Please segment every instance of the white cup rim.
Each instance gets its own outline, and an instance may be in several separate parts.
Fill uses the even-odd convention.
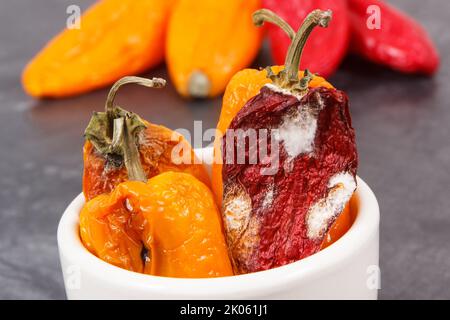
[[[280,290],[286,285],[295,280],[298,283],[313,280],[320,276],[337,268],[343,264],[378,232],[380,215],[378,203],[374,194],[367,184],[357,176],[358,187],[355,193],[358,209],[358,213],[352,226],[341,238],[330,246],[304,259],[287,265],[269,270],[248,274],[216,278],[194,279],[160,277],[133,272],[112,265],[100,259],[89,252],[82,243],[79,236],[79,213],[85,201],[83,194],[79,194],[66,209],[59,223],[57,234],[58,245],[61,258],[65,257],[68,262],[79,267],[91,277],[98,278],[108,283],[124,285],[130,290],[134,288],[151,293],[159,292],[164,289],[164,294],[176,296],[184,295],[194,298],[207,296],[213,299],[226,295],[231,297],[234,293],[244,296],[263,290],[269,289],[273,292]]]

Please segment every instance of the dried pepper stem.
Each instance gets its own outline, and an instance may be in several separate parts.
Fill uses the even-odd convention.
[[[166,80],[158,78],[148,79],[138,77],[124,77],[115,83],[112,87],[108,95],[105,106],[105,112],[95,112],[85,132],[86,139],[90,141],[100,153],[106,157],[109,155],[118,155],[122,157],[127,171],[129,180],[146,181],[147,178],[141,164],[137,140],[137,133],[146,127],[145,122],[137,115],[122,109],[114,104],[115,97],[120,87],[126,84],[137,84],[152,88],[161,88],[165,86]]]
[[[307,40],[313,30],[316,26],[327,27],[332,16],[332,12],[329,10],[325,11],[321,10],[314,10],[306,17],[298,31],[292,39],[291,45],[288,50],[285,62],[285,69],[275,76],[270,67],[267,70],[268,76],[275,84],[296,94],[305,94],[308,88],[308,85],[312,78],[312,75],[307,69],[303,78],[298,80],[298,72],[302,53]],[[273,23],[281,28],[290,36],[292,28],[286,28],[287,23],[281,18],[269,10],[263,9],[254,13],[254,21],[255,25],[260,26],[265,21]]]
[[[112,132],[114,116],[114,101],[118,91],[123,85],[130,84],[136,84],[147,87],[152,88],[161,88],[165,86],[166,82],[164,79],[158,78],[149,79],[140,77],[132,76],[128,76],[122,78],[115,83],[110,90],[106,102],[105,107],[105,111],[107,115],[110,122],[108,128],[108,135],[111,139],[113,134]]]
[[[263,26],[265,22],[269,22],[274,24],[278,26],[288,35],[291,40],[293,40],[296,34],[292,27],[284,20],[272,11],[267,9],[261,9],[253,13],[253,21],[254,25],[259,27]]]
[[[129,113],[117,117],[117,113],[114,106],[114,101],[117,93],[121,86],[128,84],[137,84],[152,88],[161,88],[165,86],[166,82],[165,80],[158,78],[148,79],[139,77],[129,76],[118,80],[112,87],[108,95],[105,106],[105,109],[108,120],[108,136],[112,131],[112,150],[120,150],[123,155],[124,163],[127,170],[129,180],[143,181],[144,182],[148,180],[141,164],[139,151],[137,145],[133,115]],[[111,131],[111,123],[113,124]]]
[[[307,16],[293,40],[289,48],[285,63],[285,66],[289,80],[297,80],[300,63],[301,56],[305,45],[308,38],[311,33],[316,26],[327,27],[332,16],[332,12],[329,10],[325,11],[319,10],[314,10]]]

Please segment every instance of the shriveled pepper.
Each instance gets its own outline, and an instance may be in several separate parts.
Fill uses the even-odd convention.
[[[346,0],[292,0],[288,1],[270,0],[263,0],[263,7],[271,10],[284,19],[291,26],[296,29],[300,26],[302,20],[314,9],[331,10],[333,13],[333,24],[326,30],[317,29],[313,32],[305,46],[300,67],[301,71],[307,68],[312,72],[324,77],[328,77],[334,73],[347,53],[348,46],[350,38],[350,27]],[[279,28],[275,26],[269,26],[268,29],[272,55],[276,64],[283,64],[285,57],[291,42],[288,36]]]
[[[202,98],[216,96],[222,93],[233,74],[251,64],[259,50],[262,38],[262,32],[252,24],[251,13],[260,8],[260,0],[229,0],[225,1],[209,0],[179,0],[175,7],[169,23],[166,55],[166,60],[171,78],[177,90],[182,96]]]
[[[209,188],[190,174],[173,172],[166,172],[152,178],[146,183],[142,168],[139,169],[139,157],[128,149],[130,161],[127,166],[130,171],[129,181],[121,183],[109,194],[99,195],[85,204],[80,215],[80,236],[86,248],[101,259],[116,266],[132,271],[160,276],[190,278],[228,276],[233,274],[221,225],[220,216]]]
[[[128,270],[154,275],[172,277],[195,278],[226,276],[233,275],[219,215],[212,193],[207,186],[189,173],[168,171],[155,175],[147,181],[146,168],[142,166],[141,160],[152,157],[152,149],[148,149],[146,155],[140,152],[136,140],[139,128],[142,134],[145,123],[136,115],[125,111],[117,107],[111,108],[117,88],[126,83],[137,83],[150,87],[162,87],[166,81],[157,78],[151,80],[127,76],[117,83],[111,91],[108,100],[106,114],[94,115],[88,131],[89,137],[99,152],[110,151],[116,158],[120,156],[126,182],[108,181],[102,176],[92,177],[111,188],[111,193],[104,193],[94,197],[85,204],[80,214],[80,236],[87,249],[106,262]],[[161,154],[157,154],[153,156],[157,161]],[[108,117],[107,112],[112,112],[112,118]],[[113,122],[113,126],[109,127],[109,121]],[[102,169],[108,171],[108,166]]]
[[[64,97],[82,93],[108,85],[127,75],[140,73],[162,62],[164,56],[166,29],[171,7],[177,0],[143,0],[135,1],[113,0],[101,0],[92,6],[81,18],[81,29],[65,29],[51,41],[47,45],[26,67],[22,77],[23,87],[28,94],[35,97]]]
[[[212,167],[212,185],[216,198],[219,207],[221,207],[223,194],[222,169],[222,159],[221,140],[223,135],[236,115],[249,100],[258,94],[262,87],[273,82],[267,75],[267,70],[244,69],[233,76],[228,85],[223,98],[223,102],[221,112],[217,126],[217,134],[214,143],[214,161]],[[336,241],[349,229],[353,222],[349,206],[346,208],[336,220],[326,236],[322,247],[328,246]],[[267,20],[279,24],[292,39],[296,35],[288,24],[273,13],[265,9],[263,9],[254,14],[254,21],[256,25],[260,25]],[[325,87],[330,89],[334,87],[323,78],[313,74],[312,79],[309,83],[309,88]],[[284,69],[284,66],[272,66],[271,71],[277,74]],[[299,80],[304,76],[304,71],[299,71]]]
[[[428,75],[434,74],[437,70],[439,66],[439,55],[437,50],[432,41],[422,26],[409,16],[383,1],[377,0],[349,0],[349,5],[352,36],[351,47],[354,52],[376,63],[388,66],[393,69],[407,73],[416,73]],[[370,19],[373,21],[368,25]],[[380,23],[377,25],[376,20]]]
[[[312,75],[307,69],[299,79],[298,70],[302,49],[308,36],[316,25],[327,26],[331,16],[331,11],[316,10],[310,13],[293,39],[286,58],[285,68],[278,72],[269,67],[266,72],[271,81],[263,86],[258,94],[253,97],[239,110],[239,102],[230,104],[230,109],[222,112],[224,122],[228,122],[234,112],[225,134],[221,140],[222,154],[222,211],[228,244],[235,272],[244,273],[269,269],[307,257],[330,244],[330,231],[335,221],[340,221],[341,213],[349,214],[349,210],[345,209],[356,187],[357,154],[354,133],[351,123],[346,94],[321,81],[325,86],[311,87]],[[269,130],[269,149],[264,162],[250,163],[249,159],[255,149],[245,149],[245,164],[239,163],[235,157],[230,163],[228,152],[239,150],[239,141],[232,135],[239,130],[243,132]],[[277,170],[271,174],[262,174],[262,169],[267,169],[268,161],[278,159]],[[242,92],[246,95],[248,83],[244,82],[234,93]],[[263,19],[273,22],[280,18],[272,16],[268,19],[263,14]],[[257,142],[259,146],[268,138],[259,136]],[[254,89],[258,84],[249,86]],[[279,144],[279,150],[273,148]],[[217,181],[213,185],[216,190]],[[214,190],[220,195],[221,191]]]
[[[130,167],[127,174],[126,166],[129,161],[126,157],[125,149],[131,149],[139,155],[144,174],[149,178],[166,171],[178,171],[191,174],[207,185],[210,184],[208,174],[201,162],[196,156],[188,141],[180,134],[160,125],[156,125],[142,119],[137,115],[114,105],[114,100],[117,92],[122,85],[129,83],[134,83],[149,87],[159,88],[165,86],[165,80],[157,78],[151,80],[138,77],[124,77],[113,86],[108,96],[104,112],[95,112],[85,132],[86,141],[83,152],[84,165],[83,180],[83,191],[87,201],[101,194],[111,192],[118,184],[127,180],[130,170],[138,170]],[[123,139],[128,132],[130,134],[129,138]]]

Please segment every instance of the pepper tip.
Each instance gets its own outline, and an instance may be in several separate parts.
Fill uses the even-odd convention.
[[[209,93],[210,93],[211,83],[209,79],[206,74],[205,74],[201,71],[195,71],[190,75],[188,83],[188,93],[190,97],[197,98],[204,98],[208,97]]]

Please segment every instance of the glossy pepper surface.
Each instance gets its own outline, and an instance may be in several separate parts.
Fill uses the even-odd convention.
[[[176,0],[101,0],[96,3],[82,15],[79,29],[65,29],[47,44],[44,49],[33,58],[23,72],[22,80],[25,91],[33,97],[64,97],[82,93],[108,85],[127,75],[140,73],[162,62],[164,57],[166,30],[171,7]]]
[[[435,74],[439,66],[439,55],[432,41],[424,29],[420,24],[404,13],[383,1],[377,0],[349,0],[349,5],[352,36],[351,47],[354,52],[376,63],[388,66],[393,69],[407,73],[419,73],[429,75]],[[379,25],[375,24],[376,20],[379,20]]]
[[[302,79],[298,79],[298,67],[302,49],[307,37],[316,25],[327,26],[332,12],[315,10],[307,18],[293,40],[286,59],[286,68],[277,73],[268,67],[267,75],[273,82],[266,85],[236,113],[221,141],[223,154],[222,177],[223,192],[222,199],[222,211],[228,244],[235,272],[244,273],[265,270],[305,258],[329,244],[328,238],[330,229],[335,222],[340,220],[341,212],[348,214],[348,209],[344,210],[356,187],[357,154],[354,133],[351,123],[346,94],[333,88],[322,87],[310,88],[309,83],[313,78],[310,72],[306,70]],[[239,141],[232,135],[239,130],[245,132],[267,130],[271,140],[279,142],[280,150],[274,148],[279,144],[267,143],[269,150],[264,160],[277,159],[276,171],[269,174],[261,173],[268,168],[268,161],[250,162],[254,149],[245,150],[245,163],[237,161],[235,151],[239,149]],[[256,146],[261,145],[267,137],[258,136]],[[235,160],[229,162],[229,150]]]
[[[128,129],[131,135],[130,145],[135,145],[146,177],[150,178],[165,171],[175,171],[189,173],[196,177],[205,184],[210,184],[208,175],[204,167],[197,158],[189,143],[182,135],[163,126],[153,124],[130,112],[124,110],[114,105],[114,97],[121,86],[127,83],[136,83],[146,86],[159,88],[165,85],[165,80],[156,78],[151,80],[137,77],[125,77],[117,82],[112,88],[107,100],[105,112],[95,112],[85,132],[86,141],[83,152],[84,163],[83,180],[83,192],[87,201],[101,194],[111,192],[118,184],[127,180],[128,176],[123,149],[128,146],[121,142],[121,138]],[[122,130],[116,130],[118,137],[113,135],[114,127],[122,125]],[[125,119],[122,124],[119,119]]]
[[[169,23],[166,55],[166,60],[171,78],[177,90],[182,96],[203,98],[216,96],[222,93],[233,74],[251,64],[259,50],[262,38],[262,32],[252,24],[251,14],[260,7],[260,0],[229,0],[225,1],[209,0],[179,0],[175,7]]]
[[[348,46],[350,38],[350,27],[348,15],[347,0],[292,0],[288,1],[284,0],[263,0],[263,7],[271,10],[277,14],[296,30],[304,19],[313,9],[331,10],[333,13],[333,22],[326,30],[320,29],[314,30],[309,39],[304,49],[300,66],[301,70],[309,69],[312,73],[316,73],[324,77],[328,77],[334,73],[347,53]],[[289,38],[284,31],[276,26],[268,26],[268,30],[272,55],[276,64],[283,64],[291,42]]]

